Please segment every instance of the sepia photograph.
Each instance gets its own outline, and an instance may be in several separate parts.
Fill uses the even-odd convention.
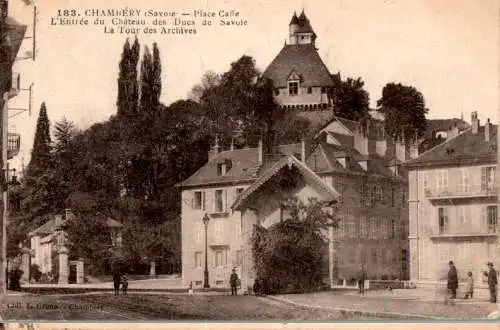
[[[0,323],[6,329],[102,329],[104,323],[111,329],[249,328],[289,329],[337,325],[338,329],[433,327],[456,329],[478,320],[484,329],[498,328],[500,304],[497,300],[500,263],[498,157],[500,98],[500,4],[498,0],[262,0],[254,2],[239,0],[134,1],[130,0],[0,0],[0,163],[2,168],[0,211]]]

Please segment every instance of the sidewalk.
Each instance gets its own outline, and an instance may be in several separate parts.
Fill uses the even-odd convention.
[[[320,308],[383,318],[402,319],[438,319],[471,320],[486,319],[489,314],[497,309],[497,305],[484,300],[456,300],[454,305],[444,304],[443,300],[438,300],[439,297],[431,298],[432,292],[420,292],[420,297],[418,289],[393,290],[392,293],[385,291],[368,291],[365,296],[360,296],[355,292],[332,291],[313,293],[270,296],[268,298],[297,306],[313,308]],[[412,291],[411,295],[405,297],[405,292],[408,293]]]

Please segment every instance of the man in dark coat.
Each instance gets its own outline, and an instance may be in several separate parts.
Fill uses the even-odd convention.
[[[364,293],[364,285],[366,278],[366,272],[363,265],[361,264],[359,268],[358,275],[358,282],[359,294],[363,295]]]
[[[456,299],[456,294],[458,286],[458,276],[456,268],[454,265],[453,261],[449,261],[449,267],[448,278],[447,287],[449,291],[451,294],[451,299]]]
[[[495,303],[496,303],[497,299],[497,284],[498,284],[496,271],[493,266],[494,265],[490,262],[487,263],[489,269],[488,272],[488,284],[490,292],[490,302]]]
[[[119,270],[117,269],[115,269],[113,273],[114,292],[115,295],[117,295],[119,294],[119,292],[121,281],[121,274]]]
[[[232,295],[237,295],[237,288],[238,280],[238,276],[235,269],[233,268],[232,272],[230,276],[231,294]]]

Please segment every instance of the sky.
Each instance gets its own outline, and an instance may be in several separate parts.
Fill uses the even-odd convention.
[[[22,134],[21,153],[11,161],[11,167],[19,167],[21,162],[28,163],[40,104],[46,102],[51,125],[64,116],[82,129],[106,120],[116,112],[118,64],[126,37],[135,38],[132,34],[105,34],[103,26],[56,26],[49,24],[59,9],[76,9],[81,14],[86,9],[132,9],[185,12],[191,12],[198,9],[207,11],[234,10],[247,22],[246,26],[219,26],[217,17],[212,26],[202,26],[197,22],[195,35],[150,35],[142,33],[137,34],[142,47],[158,43],[162,64],[162,102],[167,104],[186,97],[193,86],[199,83],[204,72],[210,70],[220,73],[227,71],[232,63],[243,55],[250,55],[255,59],[257,67],[263,71],[281,49],[288,36],[288,25],[295,10],[298,15],[303,8],[317,35],[316,43],[320,55],[331,73],[340,72],[343,77],[362,78],[369,93],[371,106],[375,107],[384,85],[389,82],[398,82],[415,87],[423,93],[429,111],[428,118],[461,118],[470,121],[470,111],[476,111],[483,123],[488,117],[496,124],[499,111],[499,12],[499,0],[262,0],[258,1],[226,0],[141,1],[127,0],[35,0],[39,15],[36,32],[36,61],[17,61],[13,71],[21,72],[23,89],[34,83],[31,117],[25,113],[9,120],[10,130]],[[27,37],[32,35],[33,5],[26,6],[23,0],[10,0],[10,16],[28,25]],[[27,108],[29,100],[25,92],[9,102],[9,107]],[[26,39],[18,56],[32,48],[32,39]]]

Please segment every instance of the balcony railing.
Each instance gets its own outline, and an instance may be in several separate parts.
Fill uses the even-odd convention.
[[[12,98],[18,95],[20,91],[20,73],[13,73],[12,75],[11,82],[11,86],[9,92],[9,98]]]
[[[8,143],[7,153],[8,159],[12,159],[14,157],[19,153],[20,147],[20,134],[16,133],[8,133],[8,139],[7,143]]]
[[[456,198],[463,198],[486,197],[493,197],[498,195],[498,184],[490,184],[488,185],[479,185],[465,186],[451,187],[429,188],[425,188],[425,196],[431,199]]]

